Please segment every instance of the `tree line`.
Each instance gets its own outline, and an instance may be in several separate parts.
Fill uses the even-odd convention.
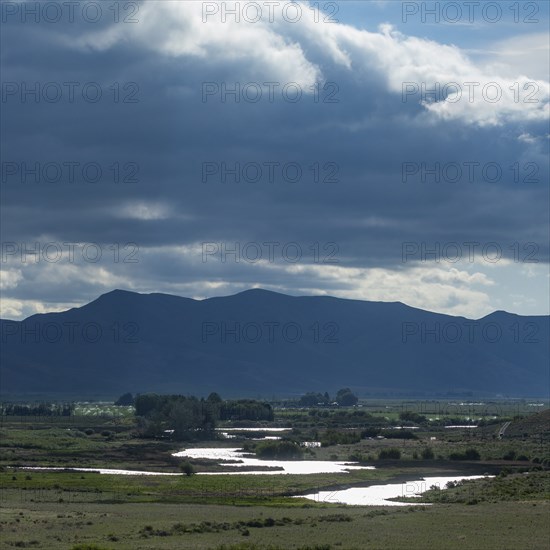
[[[348,388],[343,388],[337,391],[335,398],[332,400],[328,392],[323,393],[309,392],[301,396],[298,402],[298,405],[303,407],[326,406],[335,404],[339,406],[353,406],[357,404],[359,398]]]
[[[250,399],[234,400],[224,400],[216,393],[211,393],[207,399],[191,396],[175,395],[141,394],[136,396],[134,400],[135,414],[138,419],[138,425],[141,434],[147,437],[157,437],[168,436],[178,440],[210,439],[213,435],[218,421],[272,421],[274,417],[273,410],[269,403]]]
[[[0,414],[3,416],[61,416],[65,417],[70,416],[74,413],[75,405],[72,403],[56,403],[40,402],[42,403],[24,404],[8,403],[0,404]]]

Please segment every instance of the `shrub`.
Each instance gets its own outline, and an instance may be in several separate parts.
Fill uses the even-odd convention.
[[[100,546],[93,544],[77,544],[72,547],[71,550],[110,550],[112,549],[106,547]]]
[[[449,459],[454,460],[480,460],[480,454],[478,450],[474,448],[470,448],[462,453],[453,453],[449,454]]]
[[[406,411],[399,413],[399,417],[402,421],[406,421],[418,423],[426,422],[427,420],[426,416],[418,414],[418,413],[410,411]]]
[[[187,476],[192,476],[195,472],[193,465],[190,462],[186,461],[180,465],[180,468],[182,472],[183,473]]]
[[[388,448],[390,449],[381,450],[379,453],[378,457],[380,460],[387,459],[400,459],[401,457],[401,453],[399,449],[393,448]]]
[[[361,436],[358,432],[352,431],[348,431],[342,432],[334,430],[327,430],[321,437],[321,443],[323,447],[334,445],[343,444],[354,444],[360,442]]]
[[[280,459],[292,459],[301,458],[302,454],[302,449],[295,443],[291,441],[268,441],[257,446],[256,453],[259,458]]]
[[[369,427],[371,428],[367,428],[361,432],[361,438],[375,437],[381,433],[381,430],[378,428]]]
[[[355,453],[351,453],[348,457],[348,460],[351,462],[362,462],[364,459],[363,455],[358,452],[353,452]]]
[[[401,430],[387,430],[383,432],[384,437],[388,439],[418,439],[417,435],[412,432],[412,431],[408,430]]]
[[[421,454],[421,455],[424,460],[433,460],[435,456],[433,451],[431,447],[427,447],[425,448],[424,448]]]
[[[461,486],[463,484],[459,481],[448,481],[445,486],[448,489],[450,489]]]
[[[466,460],[480,460],[481,456],[478,450],[474,448],[470,448],[465,451],[464,455]]]

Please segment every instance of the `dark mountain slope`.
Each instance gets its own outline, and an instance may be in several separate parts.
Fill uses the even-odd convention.
[[[432,395],[450,392],[543,396],[548,394],[549,318],[544,316],[524,317],[498,311],[478,321],[427,312],[398,303],[368,302],[327,297],[294,297],[257,289],[230,296],[199,301],[165,294],[140,294],[118,290],[105,294],[85,306],[58,313],[35,315],[20,322],[0,321],[2,339],[0,380],[2,393],[54,393],[115,395],[127,391],[156,391],[204,394],[214,390],[227,395],[251,395],[294,394],[309,390],[330,391],[346,385],[360,392],[389,392]]]

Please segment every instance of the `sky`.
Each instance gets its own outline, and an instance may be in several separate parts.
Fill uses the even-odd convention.
[[[259,287],[295,295],[329,295],[353,299],[401,302],[427,310],[479,319],[497,309],[527,315],[549,315],[549,11],[547,2],[414,2],[387,1],[291,2],[213,2],[154,0],[135,2],[26,2],[1,1],[1,214],[0,317],[13,319],[80,306],[117,287],[144,293],[162,292],[202,299]]]

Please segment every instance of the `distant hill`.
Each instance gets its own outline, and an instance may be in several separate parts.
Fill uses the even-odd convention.
[[[398,303],[371,302],[325,297],[297,297],[256,289],[225,297],[197,300],[162,294],[141,294],[118,290],[107,293],[87,305],[64,312],[34,315],[20,322],[1,320],[0,382],[2,394],[44,393],[116,396],[124,392],[174,392],[204,395],[215,390],[225,396],[293,395],[308,391],[330,391],[349,386],[360,394],[441,395],[474,395],[548,396],[549,316],[525,317],[498,311],[478,321],[424,311]]]
[[[550,409],[547,409],[538,413],[532,414],[521,419],[512,421],[505,431],[505,438],[521,438],[529,436],[545,436],[546,441],[550,436]]]

